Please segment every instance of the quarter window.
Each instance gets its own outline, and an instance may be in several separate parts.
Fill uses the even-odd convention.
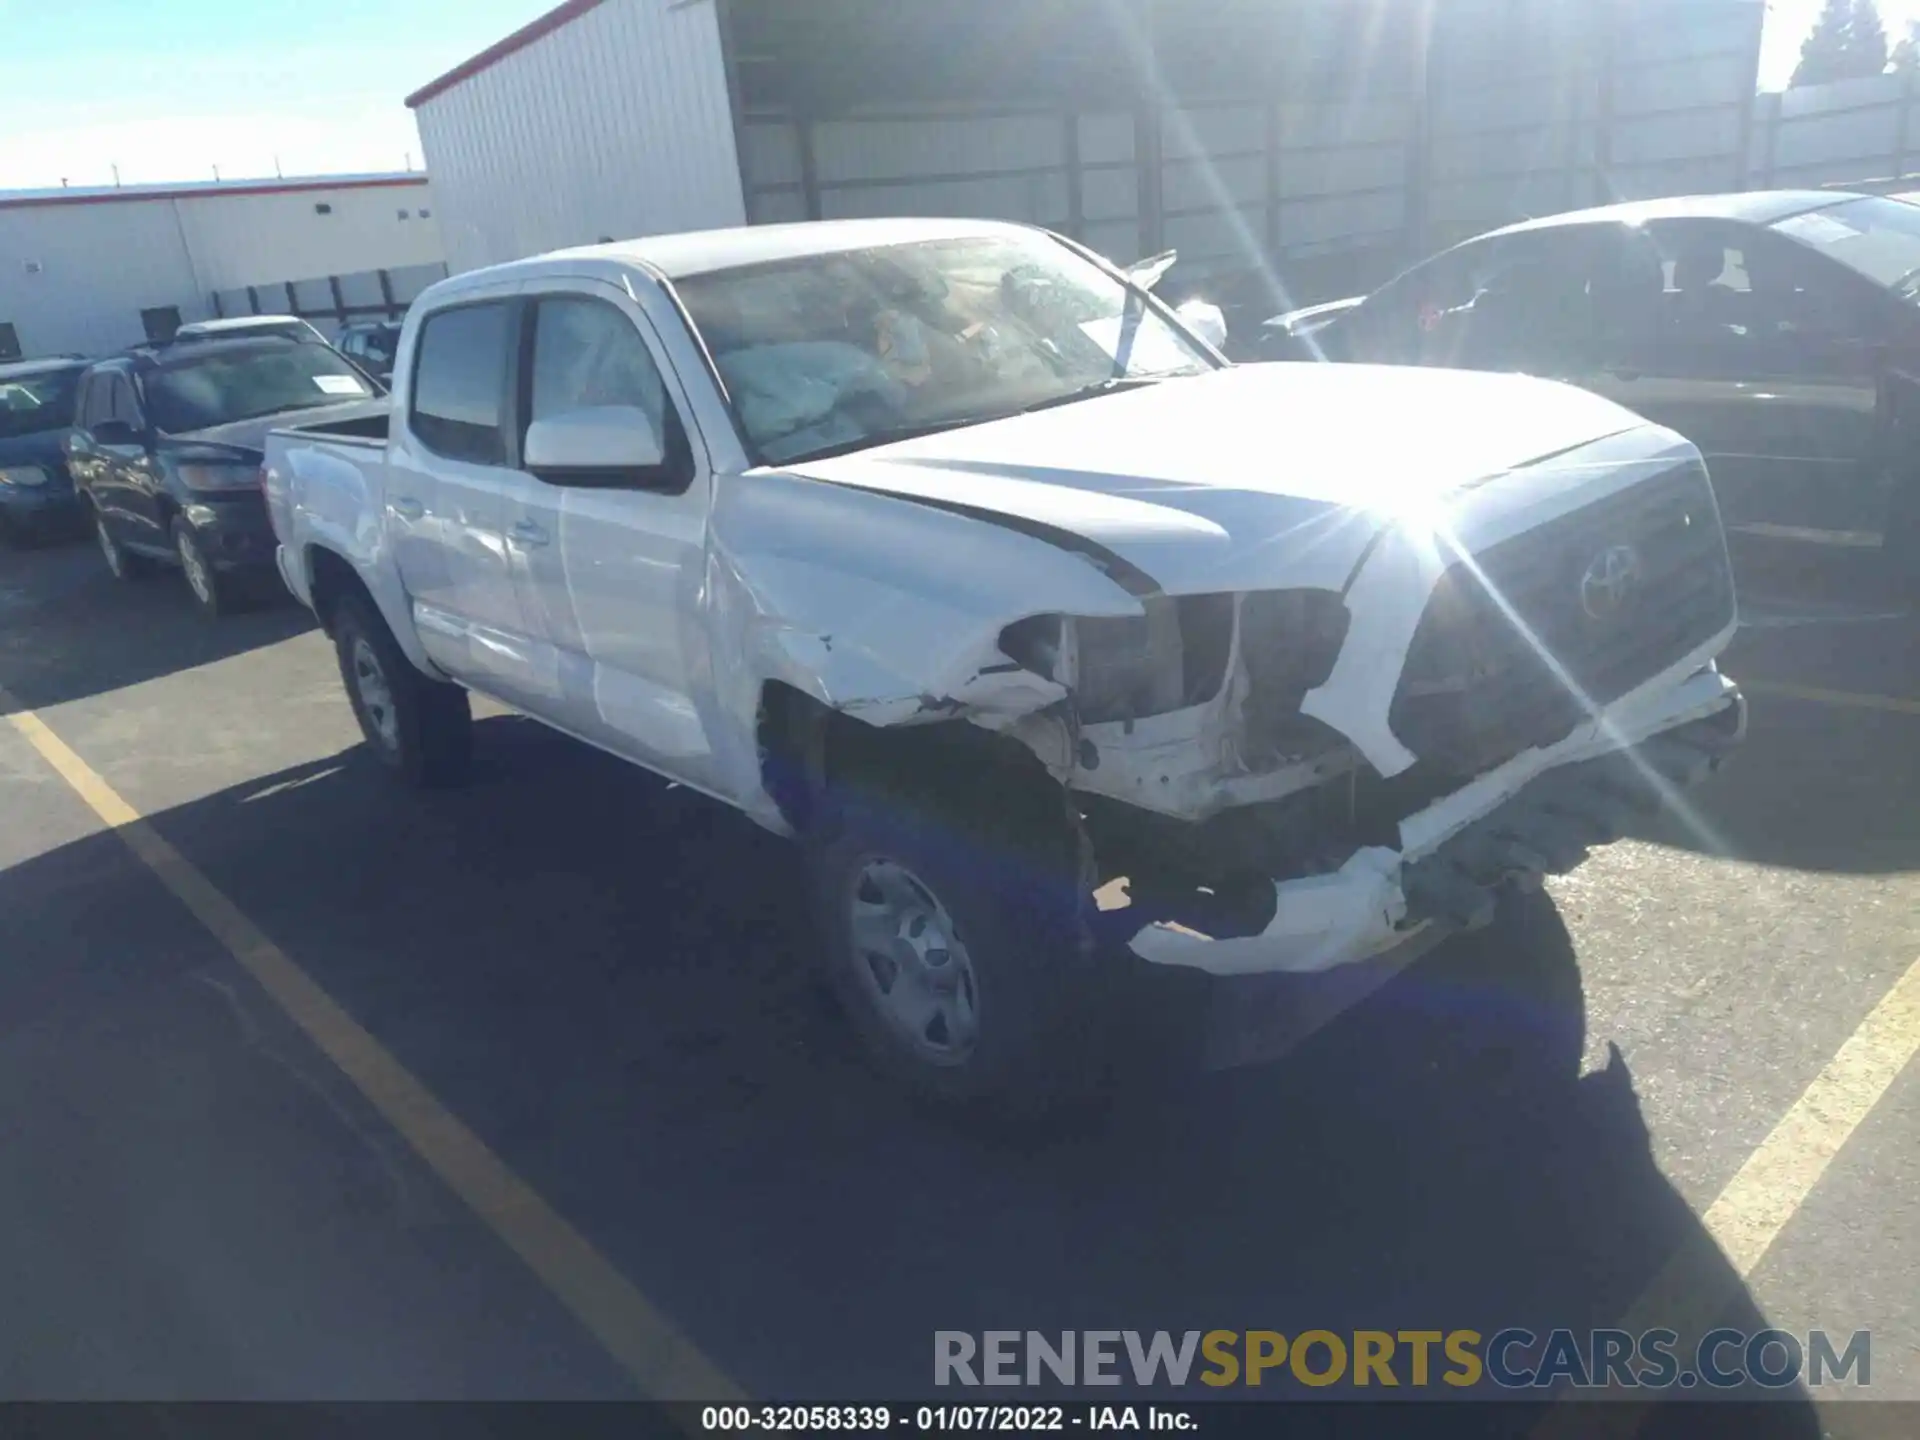
[[[506,464],[504,408],[510,310],[504,301],[449,308],[426,318],[418,343],[409,421],[412,431],[428,449],[448,458],[490,465]]]

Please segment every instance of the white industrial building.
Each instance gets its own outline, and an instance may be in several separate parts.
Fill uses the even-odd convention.
[[[1449,239],[1510,220],[1609,198],[1740,187],[1746,182],[1763,0],[971,0],[571,0],[411,96],[453,271],[568,245],[703,226],[875,214],[967,214],[1038,222],[1072,234],[1119,260],[1177,245],[1190,262],[1321,275],[1334,290]]]
[[[0,355],[97,354],[167,333],[182,322],[253,310],[326,316],[369,311],[383,300],[397,306],[445,271],[441,232],[425,174],[409,173],[294,179],[0,192]]]

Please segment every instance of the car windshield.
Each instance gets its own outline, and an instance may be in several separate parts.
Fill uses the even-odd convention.
[[[1887,197],[1866,197],[1779,221],[1772,228],[1777,232],[1817,250],[1909,300],[1920,298],[1920,207]]]
[[[692,277],[679,284],[681,297],[725,381],[746,439],[763,462],[787,463],[849,451],[916,433],[997,418],[1132,382],[1201,372],[1214,364],[1197,344],[1126,285],[1055,240],[1037,233],[960,238],[843,251]]]
[[[375,393],[357,370],[330,348],[291,342],[273,342],[169,358],[142,378],[153,424],[166,433],[184,433],[257,417],[369,398]]]
[[[62,369],[0,378],[0,436],[16,436],[62,429],[72,425],[75,395],[81,370]]]

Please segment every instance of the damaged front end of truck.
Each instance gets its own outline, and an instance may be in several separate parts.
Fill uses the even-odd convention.
[[[959,723],[1021,746],[1065,792],[1108,911],[1103,920],[1142,960],[1224,975],[1325,969],[1382,954],[1422,933],[1485,924],[1500,886],[1565,872],[1710,772],[1744,736],[1745,703],[1713,664],[1734,628],[1733,588],[1711,487],[1697,457],[1681,456],[1563,513],[1475,546],[1410,524],[1384,528],[1339,584],[1171,595],[1095,553],[1078,556],[1131,597],[1105,614],[1049,612],[1016,619],[938,683],[908,694],[858,682],[864,650],[816,650],[804,665],[841,683],[818,698],[863,725],[888,729]]]

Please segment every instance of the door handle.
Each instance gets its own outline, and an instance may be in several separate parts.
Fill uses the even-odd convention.
[[[534,522],[524,520],[515,524],[511,529],[510,534],[513,539],[524,546],[533,547],[543,546],[549,543],[550,537],[546,530]]]
[[[411,497],[398,497],[393,500],[392,507],[395,513],[401,518],[408,521],[417,521],[423,518],[425,511],[423,503]]]

